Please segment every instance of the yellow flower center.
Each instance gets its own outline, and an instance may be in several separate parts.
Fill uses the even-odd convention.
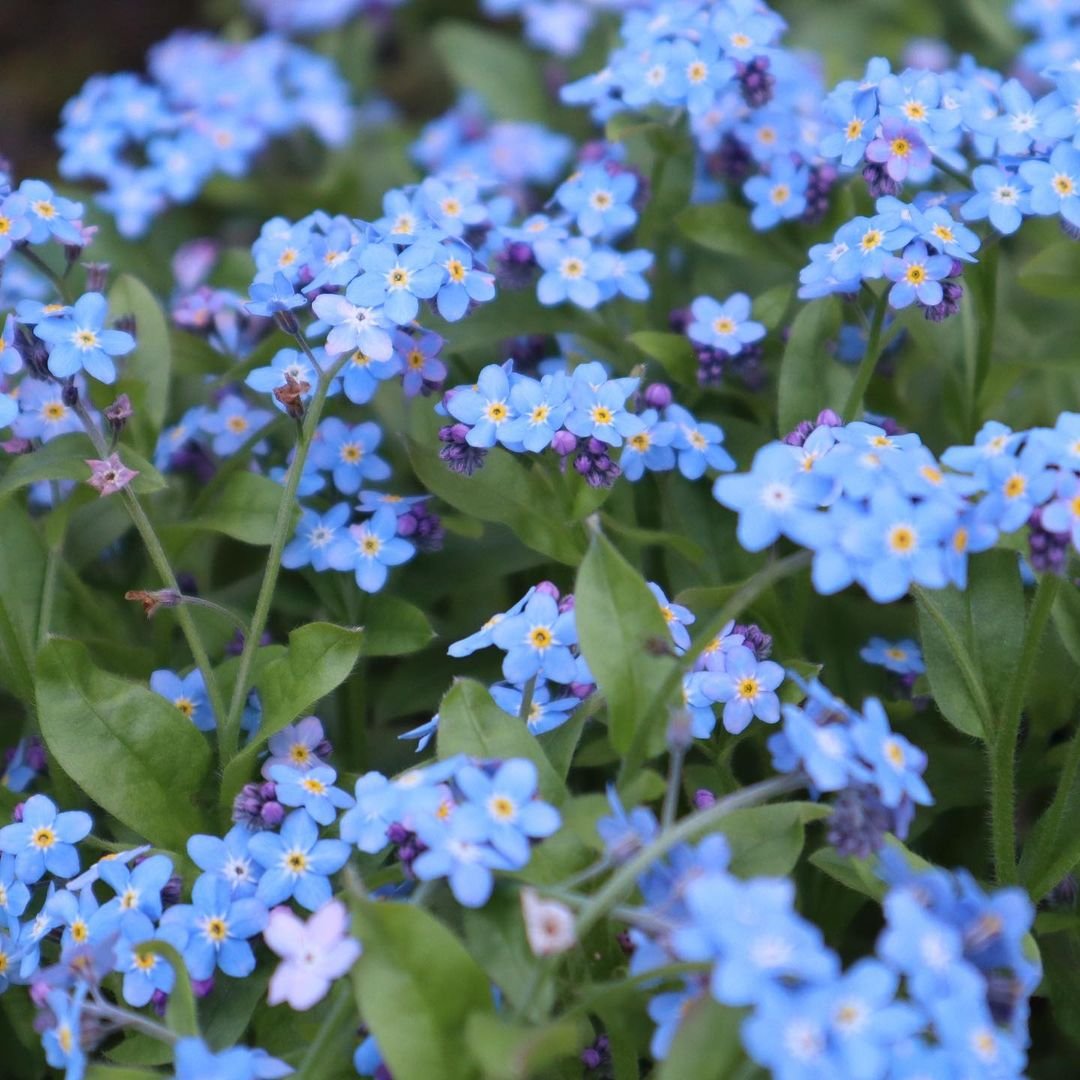
[[[291,247],[283,249],[278,258],[278,267],[287,267],[295,263],[299,256],[297,249]]]
[[[898,769],[902,768],[905,763],[905,757],[903,749],[897,741],[891,739],[885,741],[884,748],[884,752],[885,756],[892,766]]]
[[[736,688],[736,692],[739,697],[745,700],[750,700],[757,696],[761,689],[759,681],[754,676],[746,676],[739,680]]]
[[[306,777],[301,782],[301,786],[308,792],[315,795],[323,795],[326,791],[326,785],[321,781],[312,777]]]
[[[1051,179],[1051,185],[1056,193],[1063,198],[1071,196],[1075,193],[1075,182],[1071,176],[1063,173],[1058,173]]]
[[[871,228],[865,232],[860,240],[860,248],[865,252],[869,252],[874,250],[880,246],[884,238],[883,231]]]
[[[590,418],[594,424],[602,426],[612,425],[614,417],[612,411],[606,407],[601,405],[595,405],[590,412]]]
[[[496,795],[491,798],[488,804],[489,811],[494,819],[501,822],[512,821],[516,815],[516,806],[514,802],[506,796],[500,795]]]
[[[904,104],[902,110],[907,118],[915,122],[921,122],[925,120],[927,116],[927,109],[921,102],[914,100],[910,100]]]
[[[290,760],[296,764],[301,765],[305,764],[310,760],[311,756],[309,749],[304,745],[300,743],[295,743],[290,746],[288,756]]]
[[[188,698],[184,697],[180,697],[174,700],[175,707],[186,717],[190,719],[195,711],[195,704]]]
[[[721,316],[714,320],[713,325],[714,332],[719,335],[729,335],[734,333],[736,328],[736,324],[734,320],[727,316]]]
[[[752,39],[744,33],[736,31],[731,34],[729,38],[730,44],[735,48],[741,49],[749,47],[752,43]]]
[[[914,550],[917,544],[917,536],[913,528],[907,525],[896,525],[888,533],[888,546],[891,551],[898,554],[906,554]]]
[[[460,283],[465,279],[467,271],[463,263],[457,259],[451,258],[446,264],[446,269],[450,280],[456,283]]]
[[[590,197],[590,202],[593,208],[602,211],[606,210],[611,207],[614,201],[612,195],[608,192],[604,190],[599,190],[592,193]]]
[[[926,270],[924,265],[920,263],[912,263],[906,268],[905,275],[905,281],[913,285],[918,285],[922,283],[926,280]]]
[[[50,220],[56,216],[56,209],[50,200],[36,200],[31,205],[32,212],[43,219]]]
[[[703,61],[695,61],[687,66],[687,76],[689,81],[695,84],[699,84],[707,78],[708,74],[708,67]]]
[[[73,343],[80,349],[86,351],[97,347],[99,343],[98,335],[93,330],[82,329],[75,332],[73,336]]]
[[[233,414],[226,421],[227,428],[234,434],[241,434],[247,431],[249,425],[247,419],[241,415]]]
[[[205,924],[205,932],[208,938],[215,943],[219,943],[225,940],[228,935],[228,926],[224,919],[220,917],[210,917]]]
[[[893,139],[890,144],[890,149],[893,156],[900,158],[905,158],[910,155],[912,147],[910,141],[906,138],[901,136]]]
[[[486,418],[496,424],[503,422],[508,417],[508,408],[504,402],[490,402],[485,409]]]
[[[1022,474],[1016,473],[1008,477],[1003,486],[1003,492],[1008,499],[1016,498],[1022,495],[1026,491],[1027,483],[1026,479]]]
[[[564,278],[571,279],[578,279],[583,276],[585,269],[585,264],[581,259],[574,257],[568,257],[562,261],[561,268],[561,273]]]
[[[366,556],[373,556],[377,555],[381,548],[382,544],[378,537],[371,535],[366,535],[361,541],[360,546],[362,553]]]
[[[152,971],[156,966],[158,959],[155,953],[147,951],[138,951],[133,954],[133,966],[140,971],[145,972]]]
[[[57,836],[53,829],[47,826],[41,826],[34,830],[31,836],[31,845],[40,850],[46,850],[52,847],[57,841]]]
[[[0,235],[5,235],[10,231],[11,223],[11,219],[5,216],[0,215]]]
[[[969,536],[967,528],[959,527],[953,537],[952,542],[953,549],[959,554],[966,552],[968,546]]]
[[[773,204],[779,206],[786,202],[789,198],[791,194],[791,188],[786,184],[781,183],[776,185],[771,189],[770,198]]]
[[[848,123],[846,129],[846,137],[848,141],[853,141],[861,137],[865,126],[864,121],[858,118],[852,118]]]
[[[628,441],[632,448],[640,452],[644,452],[649,448],[650,442],[650,438],[648,432],[642,432],[632,436]]]
[[[545,650],[552,645],[554,639],[551,631],[548,627],[540,626],[532,628],[529,634],[528,641],[533,648],[539,651]]]
[[[127,889],[120,899],[120,905],[123,910],[132,910],[136,908],[138,902],[139,896],[138,892],[132,889]]]
[[[287,854],[285,860],[285,866],[291,873],[299,875],[305,872],[308,866],[308,861],[307,857],[303,852],[297,851],[292,851]]]
[[[955,239],[953,230],[948,226],[940,224],[935,224],[932,229],[933,234],[944,243],[953,243]]]
[[[52,421],[58,421],[64,418],[67,414],[67,408],[60,402],[50,402],[43,407],[42,414],[45,419]]]
[[[81,919],[76,919],[71,925],[70,929],[72,938],[76,943],[81,944],[87,940],[89,933],[87,924]]]
[[[362,447],[355,443],[344,443],[340,449],[340,456],[343,461],[350,464],[356,464],[362,459],[364,451]]]
[[[388,275],[389,284],[391,288],[400,289],[405,287],[408,283],[409,279],[409,275],[408,271],[400,267],[395,267]]]
[[[462,211],[462,207],[459,200],[452,197],[448,197],[441,202],[441,209],[446,216],[452,217],[456,217],[460,215]]]

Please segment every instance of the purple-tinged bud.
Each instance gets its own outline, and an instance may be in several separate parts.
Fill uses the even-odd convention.
[[[573,611],[575,607],[575,597],[573,593],[567,593],[559,599],[558,608],[559,612],[562,613]]]
[[[671,388],[664,383],[650,383],[645,389],[643,394],[644,402],[649,408],[664,409],[673,402],[673,394]]]
[[[1033,569],[1039,572],[1064,573],[1067,562],[1071,538],[1069,532],[1053,532],[1047,529],[1043,523],[1043,509],[1040,507],[1033,510],[1028,520],[1028,528],[1029,558]]]
[[[392,822],[388,827],[386,831],[387,838],[392,845],[399,846],[407,841],[410,835],[409,831],[399,822]]]
[[[892,829],[893,815],[883,806],[876,791],[869,784],[845,788],[837,797],[827,824],[827,840],[842,855],[866,858],[880,850],[884,843],[885,835]]]
[[[5,453],[15,456],[31,452],[33,448],[33,443],[29,438],[14,437],[0,443],[0,447]]]
[[[284,816],[284,809],[276,800],[276,786],[271,782],[245,784],[234,800],[232,817],[235,822],[243,824],[252,831],[268,829],[280,823]]]
[[[616,941],[624,955],[631,956],[635,951],[636,947],[628,930],[622,930],[616,936]]]
[[[581,1052],[580,1059],[586,1069],[596,1069],[601,1065],[603,1058],[599,1051],[591,1047],[589,1047]]]
[[[536,593],[549,596],[557,601],[560,599],[561,593],[558,587],[552,582],[548,580],[543,580],[536,585]]]
[[[590,696],[596,689],[596,684],[591,683],[571,682],[568,687],[570,694],[580,700],[583,700]]]
[[[161,891],[161,898],[163,907],[167,908],[179,903],[183,884],[182,878],[177,875],[172,875],[167,881]]]
[[[918,304],[922,309],[924,318],[933,322],[940,322],[958,312],[964,292],[963,286],[949,280],[943,280],[941,284],[943,293],[941,301],[935,305],[929,305]]]
[[[155,990],[152,995],[150,1003],[156,1015],[160,1017],[164,1017],[166,1011],[168,1000],[168,994],[160,990]]]
[[[39,736],[34,735],[28,740],[26,752],[26,764],[36,772],[44,772],[48,763],[45,745]]]
[[[74,408],[78,405],[79,399],[79,392],[78,388],[72,380],[64,384],[62,389],[61,396],[63,404],[70,408]]]
[[[220,246],[217,241],[205,237],[186,242],[178,248],[171,261],[171,269],[181,291],[188,292],[201,285],[209,274],[218,257]]]
[[[730,134],[725,134],[717,150],[706,157],[706,167],[711,176],[740,185],[750,174],[754,166],[753,157],[747,144]]]
[[[806,195],[806,206],[801,217],[802,221],[808,224],[815,224],[824,218],[829,208],[829,196],[838,176],[837,168],[827,163],[810,168]]]
[[[42,1009],[47,1005],[47,999],[53,988],[47,981],[40,979],[36,979],[30,984],[29,995],[30,999],[35,1008]]]
[[[758,56],[747,62],[736,61],[736,79],[739,84],[743,98],[751,108],[759,108],[765,105],[772,99],[776,78],[769,72],[770,62],[767,56]]]
[[[1080,884],[1074,874],[1068,873],[1056,884],[1047,896],[1045,901],[1048,906],[1056,908],[1074,908],[1080,895]]]
[[[115,321],[114,325],[117,330],[136,336],[137,326],[136,318],[134,314],[128,313],[118,317]]]
[[[707,789],[699,789],[694,792],[692,800],[694,808],[697,810],[707,809],[715,804],[717,800],[715,794],[711,791]]]
[[[817,426],[838,427],[843,426],[844,422],[840,416],[830,408],[826,408],[819,413],[816,419]]]
[[[738,623],[732,630],[732,634],[741,634],[744,639],[743,644],[755,654],[755,658],[760,662],[768,659],[772,653],[773,637],[763,631],[755,624],[742,625]]]
[[[291,336],[295,336],[299,331],[299,323],[293,311],[289,309],[282,309],[274,312],[274,320],[278,327],[285,333]]]
[[[564,457],[572,453],[577,448],[577,438],[570,432],[564,429],[561,429],[554,434],[551,445],[552,449],[559,455]]]
[[[425,505],[419,503],[397,518],[397,532],[399,536],[412,538],[418,549],[424,552],[433,552],[441,549],[445,538],[445,531],[442,526],[439,516],[429,511]]]
[[[372,1080],[395,1080],[391,1072],[384,1062],[380,1062],[376,1067],[374,1074],[373,1072]]]
[[[106,287],[110,270],[110,264],[101,262],[83,263],[86,274],[86,291],[91,292],[103,293]]]
[[[693,320],[693,316],[690,307],[675,308],[668,314],[668,325],[671,331],[678,334],[685,334],[688,327]]]
[[[12,808],[12,820],[16,823],[22,823],[23,819],[25,803],[23,802],[19,802]]]
[[[272,800],[265,803],[262,808],[260,816],[266,828],[271,829],[277,828],[283,821],[286,815],[285,808],[277,801]]]
[[[215,986],[215,981],[212,976],[206,979],[191,979],[191,985],[194,996],[199,999],[206,997],[212,992]]]
[[[120,394],[104,411],[104,416],[110,429],[115,435],[119,435],[134,412],[131,402],[127,394]]]
[[[902,189],[902,184],[889,177],[884,164],[869,162],[862,168],[862,176],[867,185],[871,197],[875,199],[884,196],[897,196]]]
[[[806,441],[815,429],[815,424],[811,421],[805,420],[799,422],[793,430],[782,437],[781,441],[785,444],[796,447],[801,447]]]
[[[596,139],[585,142],[578,151],[578,161],[584,164],[605,162],[610,152],[610,146],[603,140]]]

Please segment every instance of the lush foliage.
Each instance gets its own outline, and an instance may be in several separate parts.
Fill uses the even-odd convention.
[[[7,1075],[113,1078],[560,1077],[998,1078],[1065,1075],[1077,1051],[1080,704],[1080,419],[1073,316],[1080,256],[1080,8],[1051,0],[955,5],[941,41],[901,39],[933,16],[927,4],[884,16],[886,59],[873,15],[854,9],[840,48],[814,55],[823,7],[803,4],[793,26],[762,0],[484,1],[485,23],[353,0],[251,0],[223,34],[178,33],[151,50],[144,72],[94,75],[62,111],[56,181],[0,175],[0,446],[0,693],[6,750],[0,800],[0,1037]],[[451,82],[460,96],[432,119]]]

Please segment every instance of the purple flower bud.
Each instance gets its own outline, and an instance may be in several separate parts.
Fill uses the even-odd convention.
[[[801,447],[806,441],[815,429],[814,423],[807,420],[799,422],[793,430],[782,437],[781,441],[785,444],[797,447]]]
[[[562,428],[554,434],[551,445],[553,450],[561,456],[565,457],[574,451],[577,446],[577,438],[571,433]]]
[[[35,979],[30,986],[29,994],[31,1001],[37,1009],[41,1009],[45,1007],[47,1003],[47,999],[53,988],[47,981],[40,979]]]
[[[884,163],[869,162],[862,168],[862,175],[867,185],[871,197],[876,198],[883,196],[897,196],[902,189],[902,184],[892,179],[888,174]]]
[[[568,688],[571,695],[581,700],[583,700],[592,694],[596,687],[594,683],[588,683],[572,682]]]
[[[104,292],[107,284],[110,268],[109,263],[94,262],[83,264],[86,272],[86,291],[91,292]]]
[[[567,593],[559,599],[558,609],[560,613],[564,613],[575,610],[575,597],[573,593]]]
[[[23,820],[25,802],[19,802],[14,807],[12,811],[12,820],[16,823],[21,823]]]
[[[168,995],[164,992],[160,990],[155,990],[152,995],[151,1000],[151,1004],[156,1015],[160,1017],[164,1017],[168,1001]]]
[[[559,588],[552,582],[548,580],[544,580],[536,585],[536,593],[549,596],[557,601],[559,600],[561,594]]]
[[[183,884],[182,878],[177,875],[172,875],[167,881],[161,891],[161,898],[163,907],[170,907],[180,902],[182,886]]]
[[[26,754],[26,764],[36,772],[43,772],[47,766],[47,755],[45,746],[40,737],[35,735],[28,740]]]
[[[213,991],[215,984],[214,978],[212,977],[205,979],[192,979],[191,982],[193,992],[195,997],[200,999],[206,997]]]
[[[675,308],[668,314],[668,325],[672,332],[679,334],[685,334],[686,330],[693,319],[693,317],[690,307]]]
[[[664,409],[673,402],[673,394],[670,387],[662,383],[651,383],[644,390],[643,397],[646,405],[651,408]]]
[[[697,789],[694,794],[692,801],[695,809],[700,810],[706,809],[714,805],[717,802],[715,794],[707,789]]]
[[[269,828],[275,828],[281,824],[286,814],[284,807],[276,801],[272,800],[265,803],[261,809],[260,816],[264,824]]]
[[[819,413],[815,423],[819,426],[836,427],[843,427],[843,421],[841,417],[831,409],[826,408]]]

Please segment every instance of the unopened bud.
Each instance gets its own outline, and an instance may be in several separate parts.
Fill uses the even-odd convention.
[[[106,287],[111,266],[107,263],[94,262],[83,264],[86,274],[86,286],[88,292],[104,292]]]
[[[146,618],[152,617],[159,607],[174,607],[179,605],[182,599],[181,594],[173,590],[165,589],[152,591],[144,590],[130,590],[125,593],[125,600],[141,602]]]
[[[131,402],[127,394],[120,394],[104,411],[104,416],[111,430],[117,435],[121,432],[134,412]]]

